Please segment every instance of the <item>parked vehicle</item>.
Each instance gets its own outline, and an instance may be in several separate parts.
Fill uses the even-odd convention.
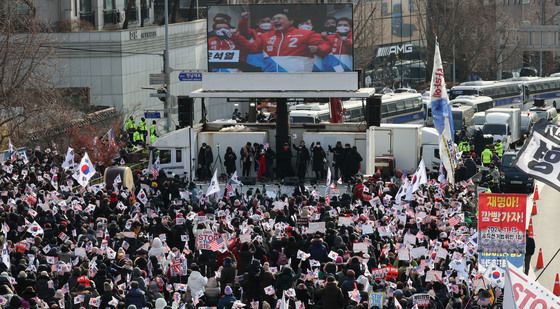
[[[509,191],[518,192],[521,190],[528,193],[533,192],[534,183],[534,179],[526,173],[518,168],[514,164],[517,156],[517,152],[505,152],[502,157],[501,168],[501,186],[503,191]]]
[[[505,149],[509,149],[510,145],[513,145],[521,139],[521,131],[520,127],[521,119],[521,112],[519,108],[494,108],[486,111],[486,121],[482,129],[485,137],[492,136],[494,142],[501,140],[504,144]]]

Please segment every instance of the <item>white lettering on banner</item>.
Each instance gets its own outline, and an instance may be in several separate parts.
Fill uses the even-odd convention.
[[[540,132],[534,131],[531,140],[522,148],[516,162],[516,166],[528,174],[544,182],[558,190],[560,190],[560,163],[560,145],[539,133]]]
[[[211,63],[218,63],[222,62],[227,63],[235,63],[239,62],[239,58],[240,52],[239,50],[209,50],[208,53],[208,61]]]
[[[381,57],[388,56],[392,54],[401,54],[412,53],[413,49],[413,44],[409,43],[405,44],[395,45],[383,47],[379,47],[377,53],[377,57]]]

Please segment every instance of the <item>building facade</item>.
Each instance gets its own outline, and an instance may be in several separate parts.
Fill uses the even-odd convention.
[[[498,32],[497,49],[502,68],[498,73],[498,78],[503,77],[499,74],[518,71],[524,67],[534,68],[541,77],[560,71],[559,63],[560,59],[560,1],[556,0],[496,0],[497,10]]]

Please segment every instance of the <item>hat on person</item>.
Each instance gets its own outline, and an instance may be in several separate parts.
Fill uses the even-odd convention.
[[[87,276],[80,276],[77,280],[78,284],[79,284],[85,287],[91,287],[91,282]]]
[[[164,309],[167,305],[167,303],[165,299],[160,297],[161,298],[156,299],[155,304],[155,309]]]
[[[230,286],[226,286],[224,290],[225,295],[232,295],[233,293],[232,288]]]

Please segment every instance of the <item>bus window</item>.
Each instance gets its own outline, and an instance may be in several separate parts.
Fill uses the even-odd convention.
[[[397,108],[395,103],[389,103],[391,104],[387,104],[387,108],[389,113],[393,113],[397,111]]]
[[[167,164],[171,163],[171,150],[168,150],[160,149],[159,153],[160,163],[161,164]]]
[[[406,106],[405,107],[405,102],[396,102],[395,104],[397,111],[401,111],[405,110]]]
[[[182,150],[180,149],[176,149],[175,154],[175,162],[182,162]]]
[[[386,104],[382,104],[381,109],[381,113],[383,114],[387,114],[388,112],[388,108]]]
[[[319,115],[320,122],[330,122],[330,115],[328,114],[323,114]]]
[[[314,117],[308,116],[292,116],[290,117],[291,123],[297,124],[300,123],[316,123]]]

